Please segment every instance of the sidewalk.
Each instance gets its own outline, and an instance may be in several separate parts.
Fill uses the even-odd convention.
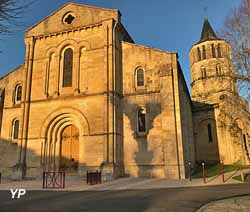
[[[82,177],[76,176],[66,176],[65,189],[42,189],[42,179],[31,180],[17,181],[13,181],[6,179],[2,179],[2,184],[0,184],[0,190],[7,190],[11,189],[20,188],[30,190],[58,190],[69,191],[100,190],[98,191],[107,190],[115,190],[138,189],[147,189],[170,188],[186,187],[203,186],[215,185],[230,184],[239,184],[243,182],[232,179],[232,176],[241,174],[238,170],[237,172],[233,172],[225,173],[225,183],[222,182],[222,176],[211,177],[206,179],[206,183],[204,185],[203,179],[193,179],[190,182],[189,179],[176,180],[172,180],[155,178],[131,178],[133,177],[121,178],[100,184],[94,185],[86,185],[86,179]]]
[[[237,197],[221,200],[209,203],[200,208],[197,212],[235,212],[233,211],[242,212],[249,212],[250,210],[250,196],[240,196],[242,197]]]

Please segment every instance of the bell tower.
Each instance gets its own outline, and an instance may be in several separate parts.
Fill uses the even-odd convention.
[[[218,38],[211,26],[207,18],[205,18],[199,42],[192,46],[189,54],[190,60],[191,79],[192,97],[193,101],[208,103],[217,103],[221,94],[225,94],[232,95],[237,93],[236,83],[233,77],[233,69],[231,51],[231,46],[224,40]]]

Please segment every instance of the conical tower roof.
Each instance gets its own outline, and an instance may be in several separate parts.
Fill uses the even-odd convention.
[[[200,39],[198,43],[199,43],[210,40],[220,40],[216,35],[208,20],[208,18],[205,18],[203,25],[203,26]]]

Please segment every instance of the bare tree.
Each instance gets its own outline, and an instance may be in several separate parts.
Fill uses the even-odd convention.
[[[225,20],[224,25],[220,33],[223,38],[231,44],[232,48],[232,55],[235,72],[235,76],[239,86],[241,94],[246,98],[250,98],[250,0],[242,0],[239,6],[233,9],[232,10],[229,16],[227,16]]]
[[[21,18],[27,8],[33,1],[25,0],[0,0],[0,34],[13,32],[17,30],[15,29],[21,25],[20,17]]]

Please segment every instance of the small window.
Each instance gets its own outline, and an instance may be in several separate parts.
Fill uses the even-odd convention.
[[[63,19],[63,23],[69,25],[74,21],[75,17],[76,16],[71,13],[67,13],[64,17]]]
[[[144,73],[143,69],[138,69],[136,72],[136,84],[139,88],[139,86],[144,86]]]
[[[243,136],[244,149],[247,150],[247,148],[246,135],[244,133]]]
[[[212,133],[212,128],[210,122],[207,126],[208,133],[208,137],[209,143],[213,142]]]
[[[197,49],[197,56],[199,62],[201,59],[201,52],[199,46]]]
[[[16,99],[17,101],[21,101],[22,93],[22,87],[20,86],[18,86],[17,90],[17,94]]]
[[[222,76],[223,75],[221,66],[218,64],[216,66],[216,72],[217,76]]]
[[[17,140],[18,139],[19,129],[19,120],[17,120],[15,119],[12,123],[12,135],[11,136],[12,140]]]
[[[202,47],[202,51],[203,59],[206,59],[206,50],[204,44]]]
[[[72,87],[72,77],[73,61],[73,50],[71,48],[67,48],[69,49],[66,49],[64,53],[63,70],[63,87]]]
[[[14,104],[20,104],[22,97],[22,86],[21,85],[17,85],[15,88],[14,95],[13,100],[14,98]]]
[[[138,132],[141,133],[146,132],[146,112],[144,108],[140,108],[138,111]]]
[[[203,66],[201,66],[201,75],[202,79],[206,78],[206,68]]]
[[[212,57],[215,58],[216,56],[214,44],[211,45],[212,53]]]
[[[65,21],[67,24],[71,24],[74,19],[74,17],[70,14],[66,17]]]
[[[221,52],[221,48],[220,44],[218,44],[217,49],[217,53],[218,57],[222,57]]]

